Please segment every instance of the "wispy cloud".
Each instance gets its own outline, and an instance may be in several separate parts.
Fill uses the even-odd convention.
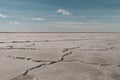
[[[98,22],[100,23],[96,22],[77,22],[67,21],[65,22],[48,22],[48,23],[60,25],[75,25],[88,24],[105,24],[103,23],[102,23]]]
[[[60,25],[61,23],[61,25],[66,24],[70,25],[83,24],[82,22],[47,22],[52,24],[56,24]]]
[[[43,18],[33,18],[30,20],[39,21],[45,21],[47,19]]]
[[[63,15],[70,15],[71,13],[67,10],[62,9],[58,9],[56,12]]]
[[[0,17],[5,18],[7,17],[7,15],[1,14],[0,13]]]
[[[23,24],[25,23],[17,22],[10,21],[9,24],[20,25],[18,24]]]

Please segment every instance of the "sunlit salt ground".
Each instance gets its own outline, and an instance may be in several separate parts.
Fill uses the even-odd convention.
[[[0,80],[120,80],[120,33],[0,33]]]

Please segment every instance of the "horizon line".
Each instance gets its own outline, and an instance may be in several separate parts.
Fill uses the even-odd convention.
[[[113,31],[109,32],[105,31],[107,32],[104,31],[102,32],[0,32],[1,33],[120,33],[120,32],[111,32]]]

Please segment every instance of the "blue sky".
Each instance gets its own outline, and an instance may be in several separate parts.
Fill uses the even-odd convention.
[[[120,32],[120,0],[0,0],[0,32]]]

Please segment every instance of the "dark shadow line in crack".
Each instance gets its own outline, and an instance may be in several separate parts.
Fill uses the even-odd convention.
[[[12,56],[5,56],[13,59],[26,60],[30,61],[30,60],[34,62],[50,62],[52,61],[43,60],[39,60],[27,57],[23,57],[17,56],[18,57]]]
[[[8,48],[0,48],[0,49],[9,50],[13,49],[24,50],[40,50],[42,49],[32,48],[15,48],[12,47]]]
[[[43,63],[37,66],[27,69],[22,75],[24,76],[28,74],[29,72],[30,71],[34,69],[39,68],[43,66],[55,64],[60,62],[64,61],[64,58],[69,55],[73,53],[71,52],[69,53],[63,54],[60,59],[55,61],[51,61],[48,63]]]
[[[17,41],[5,42],[0,42],[1,44],[4,43],[24,43],[37,42],[52,42],[65,41],[73,41],[86,40],[93,40],[91,39],[65,39],[61,40],[47,40],[35,41]]]

